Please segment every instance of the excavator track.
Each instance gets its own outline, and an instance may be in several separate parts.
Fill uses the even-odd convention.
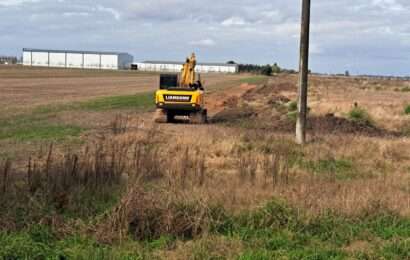
[[[168,121],[167,114],[161,109],[156,109],[154,116],[154,122],[157,123],[167,123]]]
[[[189,117],[190,123],[195,124],[204,124],[208,123],[207,112],[206,110],[203,110],[198,112],[192,113],[191,113]]]

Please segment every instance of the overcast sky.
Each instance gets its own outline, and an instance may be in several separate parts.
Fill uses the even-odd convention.
[[[190,52],[195,51],[200,61],[207,62],[224,62],[231,60],[243,63],[253,63],[264,64],[276,62],[287,68],[296,68],[298,59],[299,29],[301,0],[124,0],[0,0],[0,54],[21,55],[22,47],[37,48],[121,51],[132,53],[136,61],[149,60],[183,60]],[[410,75],[410,0],[312,0],[311,69],[320,72],[343,72],[347,70],[355,74],[373,74]]]

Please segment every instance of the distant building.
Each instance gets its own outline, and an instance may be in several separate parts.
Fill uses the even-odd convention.
[[[129,69],[133,61],[133,57],[129,53],[111,52],[100,52],[84,51],[62,50],[31,49],[25,48],[23,51],[23,65],[28,66],[50,67],[71,68],[98,69],[118,70],[119,69]]]
[[[184,62],[158,61],[144,61],[146,62],[134,63],[132,64],[132,68],[140,71],[171,72],[181,72]],[[238,64],[210,63],[198,63],[195,69],[197,73],[238,73]]]
[[[5,65],[13,64],[17,64],[18,59],[16,58],[18,57],[12,56],[0,56],[0,64]]]

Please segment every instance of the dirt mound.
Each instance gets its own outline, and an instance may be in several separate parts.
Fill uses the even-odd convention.
[[[245,94],[244,98],[251,98],[256,95],[266,95],[279,94],[282,92],[292,92],[297,90],[296,86],[295,85],[288,82],[280,82],[278,83],[272,83],[266,84],[260,87],[250,90]]]
[[[231,123],[245,125],[249,128],[264,130],[269,130],[284,133],[293,133],[295,130],[295,121],[287,115],[268,115],[268,113],[263,113],[250,109],[244,110],[238,109],[227,109],[215,115],[212,119],[211,123]],[[395,136],[397,134],[377,127],[360,123],[354,122],[344,118],[327,116],[313,116],[308,118],[308,123],[307,128],[309,132],[317,134],[335,134],[339,133],[348,134],[357,134],[369,136]]]
[[[284,96],[278,95],[276,96],[271,96],[268,100],[267,104],[275,106],[280,105],[286,104],[290,102],[291,100],[288,98]]]
[[[376,126],[371,125],[352,121],[344,118],[336,117],[330,114],[325,116],[321,116],[310,117],[308,123],[308,129],[316,132],[323,133],[335,133],[358,134],[362,134],[370,136],[379,136],[389,134],[385,130],[377,128]]]
[[[223,105],[226,109],[226,107],[230,108],[234,108],[238,106],[239,102],[239,97],[235,96],[231,96],[233,97],[229,97],[227,100],[223,101]]]
[[[237,86],[233,88],[228,88],[221,91],[215,92],[208,95],[206,99],[206,106],[208,110],[208,114],[212,116],[221,112],[225,109],[229,108],[233,108],[241,106],[239,103],[243,98],[243,96],[248,92],[258,87],[255,85],[245,84],[241,84],[239,87]]]
[[[295,129],[295,112],[291,112],[290,105],[291,100],[282,94],[283,91],[296,91],[296,87],[292,84],[288,83],[280,83],[278,84],[269,84],[250,89],[241,96],[236,96],[226,99],[224,103],[224,109],[212,117],[211,122],[216,123],[231,123],[256,129],[263,129],[286,133],[293,133]],[[369,136],[378,136],[395,135],[395,134],[370,124],[352,121],[345,118],[337,117],[332,114],[324,116],[309,116],[307,128],[311,132],[315,134],[333,134],[337,133],[350,134],[359,134]]]
[[[225,109],[218,113],[213,116],[210,120],[211,123],[220,123],[233,122],[237,122],[238,120],[249,119],[257,116],[257,114],[254,110],[250,108],[231,107]]]

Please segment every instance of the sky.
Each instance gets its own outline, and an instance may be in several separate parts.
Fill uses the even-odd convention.
[[[280,66],[296,70],[298,63],[300,27],[301,0],[123,0],[0,0],[0,55],[12,55],[21,56],[22,48],[66,49],[127,52],[133,55],[135,61],[154,60],[182,60],[194,50],[200,62],[224,62],[232,60],[239,63],[270,64],[277,62]],[[342,73],[347,70],[352,74],[410,75],[410,0],[312,0],[310,67],[312,71],[326,73]]]

